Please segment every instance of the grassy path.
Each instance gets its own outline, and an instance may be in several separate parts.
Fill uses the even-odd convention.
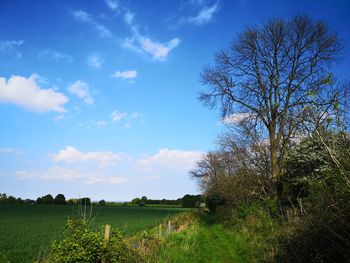
[[[244,250],[244,240],[232,232],[225,229],[222,225],[216,224],[212,225],[196,224],[183,231],[170,236],[166,241],[164,247],[159,250],[156,256],[158,262],[172,262],[176,263],[185,262],[195,263],[206,262],[211,263],[248,262]]]

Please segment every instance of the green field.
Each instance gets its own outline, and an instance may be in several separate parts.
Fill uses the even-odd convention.
[[[63,233],[64,227],[68,217],[73,217],[77,215],[76,206],[62,205],[0,205],[0,263],[6,259],[17,263],[32,262],[42,254],[46,252],[52,240],[61,238]],[[150,207],[136,207],[132,206],[128,207],[112,206],[93,206],[94,225],[98,226],[104,224],[109,224],[122,230],[126,235],[134,233],[141,230],[146,229],[158,224],[163,221],[165,217],[186,210],[178,207],[158,207],[154,206]]]

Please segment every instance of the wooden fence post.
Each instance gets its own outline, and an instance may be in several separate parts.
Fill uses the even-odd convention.
[[[110,225],[106,224],[104,227],[104,232],[103,237],[105,241],[108,241],[109,240],[111,227]],[[103,257],[101,261],[101,263],[105,263],[106,261],[107,260]]]
[[[171,222],[169,219],[168,224],[168,233],[170,236],[171,232]]]
[[[162,224],[160,224],[159,227],[159,236],[162,237]]]
[[[111,226],[107,224],[104,226],[104,240],[109,240]]]

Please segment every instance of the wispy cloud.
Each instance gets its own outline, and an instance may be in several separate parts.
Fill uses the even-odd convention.
[[[63,94],[56,91],[52,88],[47,89],[40,87],[40,79],[39,75],[34,74],[27,78],[20,76],[13,76],[7,80],[4,78],[0,77],[0,103],[9,103],[37,112],[49,112],[47,111],[65,112],[64,104],[68,102],[68,98]]]
[[[103,61],[99,55],[95,54],[92,54],[88,56],[87,62],[89,66],[96,68],[101,68],[103,63]]]
[[[6,148],[0,148],[0,154],[6,154],[21,155],[22,153],[23,152],[19,150],[14,148],[8,147],[4,147]]]
[[[83,99],[84,102],[91,105],[92,103],[93,105],[94,100],[90,93],[89,89],[89,85],[87,83],[80,80],[78,80],[68,87],[68,89],[70,93],[75,95],[82,99]]]
[[[215,13],[216,13],[220,10],[219,2],[217,2],[211,5],[207,4],[208,1],[200,0],[189,1],[189,6],[194,14],[188,16],[184,16],[178,17],[178,19],[176,23],[172,25],[169,26],[170,29],[177,29],[185,24],[191,24],[199,26],[207,24],[211,22],[214,18]]]
[[[119,10],[119,6],[117,1],[115,0],[106,0],[106,2],[109,8],[113,11],[117,11]]]
[[[21,46],[24,42],[24,40],[7,40],[5,41],[0,41],[0,52],[4,52],[12,49],[16,47]]]
[[[56,61],[62,60],[68,62],[68,63],[72,63],[74,60],[75,59],[71,56],[67,54],[65,54],[54,49],[48,48],[39,52],[38,55],[39,58],[43,58],[52,59]]]
[[[131,123],[140,118],[141,116],[141,114],[137,112],[133,112],[131,113],[127,112],[123,112],[116,110],[110,114],[110,116],[113,122],[120,123],[122,124],[124,128],[128,128],[131,127]]]
[[[242,122],[244,120],[250,119],[250,118],[254,117],[254,115],[250,113],[246,112],[243,112],[239,113],[235,113],[225,117],[220,121],[224,124],[236,124]]]
[[[137,77],[137,72],[136,70],[122,71],[118,71],[118,70],[111,76],[115,78],[126,79],[133,79]]]
[[[164,44],[164,43],[155,42],[148,37],[135,35],[134,37],[125,39],[122,44],[122,47],[126,48],[139,54],[146,54],[151,55],[151,57],[155,60],[161,61],[165,61],[172,50],[180,44],[180,39],[176,38],[175,38]]]
[[[138,161],[138,165],[141,170],[150,171],[156,170],[158,169],[175,171],[180,169],[181,170],[188,171],[194,168],[195,164],[200,160],[204,153],[200,151],[187,151],[176,149],[172,149],[164,148],[155,153],[156,154],[146,156],[142,159]]]
[[[151,54],[154,59],[158,60],[162,60],[166,59],[171,50],[178,46],[181,41],[177,38],[172,39],[172,40],[165,44],[154,42],[150,39],[149,38],[141,37],[139,40],[140,45],[141,43],[141,48],[148,53]]]
[[[213,19],[213,15],[219,10],[219,6],[218,3],[213,4],[215,5],[210,6],[206,6],[200,9],[200,10],[197,15],[193,16],[187,18],[187,21],[196,25],[203,25],[208,23]]]
[[[56,162],[74,163],[81,162],[92,162],[97,163],[101,166],[110,165],[110,164],[114,164],[122,160],[122,154],[112,152],[108,151],[97,151],[85,152],[79,151],[79,150],[72,146],[67,146],[66,148],[60,151],[56,154],[50,154],[49,157],[50,157]]]
[[[132,25],[132,24],[134,17],[134,13],[132,13],[129,11],[127,11],[124,16],[124,19],[127,24]]]
[[[96,122],[97,129],[101,129],[103,127],[107,125],[107,122],[102,120]]]
[[[112,38],[113,36],[112,32],[107,28],[103,25],[95,21],[95,19],[88,13],[82,10],[79,10],[72,12],[73,17],[77,20],[77,21],[88,24],[97,31],[100,37],[105,38]]]
[[[83,184],[119,184],[124,183],[128,181],[126,177],[110,176],[103,175],[99,172],[93,172],[80,169],[63,167],[53,167],[46,170],[42,171],[33,172],[22,170],[15,171],[14,174],[19,180],[23,180],[33,178],[44,180],[66,182],[79,182]]]
[[[162,43],[152,40],[150,37],[140,34],[138,30],[138,26],[133,24],[134,17],[135,15],[129,11],[124,15],[124,19],[130,28],[132,33],[132,36],[124,39],[122,42],[122,47],[130,50],[138,54],[151,56],[155,60],[161,61],[165,61],[172,50],[180,44],[181,40],[178,38],[174,38],[166,43]]]

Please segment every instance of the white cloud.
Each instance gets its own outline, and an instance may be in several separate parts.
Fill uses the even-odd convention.
[[[133,24],[134,14],[129,11],[128,10],[124,17],[125,22],[129,25],[132,32],[132,36],[123,40],[122,43],[122,47],[130,50],[136,53],[143,55],[151,55],[154,60],[165,61],[171,51],[181,43],[180,38],[175,38],[166,43],[160,43],[150,39],[150,37],[143,35],[138,32],[138,26]]]
[[[20,155],[22,154],[22,150],[21,152],[20,150],[9,147],[5,147],[7,148],[0,148],[0,154],[9,154]]]
[[[71,56],[67,54],[65,54],[53,49],[48,48],[39,52],[38,57],[41,58],[45,58],[52,59],[56,61],[63,60],[69,63],[72,63],[74,60],[75,59]]]
[[[124,19],[127,24],[132,25],[132,24],[134,17],[134,13],[132,13],[128,11],[127,11],[124,16]]]
[[[89,22],[93,21],[93,19],[90,14],[86,12],[81,10],[77,10],[72,13],[74,17],[77,21],[84,22],[88,23]]]
[[[53,118],[54,122],[58,122],[64,118],[64,116],[65,115],[62,114],[58,115]]]
[[[89,85],[82,81],[78,80],[68,87],[69,92],[75,95],[84,100],[84,102],[91,105],[92,103],[93,105],[94,100],[90,94],[89,87]]]
[[[133,51],[139,54],[146,54],[151,55],[154,60],[163,61],[165,61],[172,50],[180,44],[181,40],[177,38],[172,39],[172,40],[165,44],[153,41],[149,38],[148,37],[140,36],[135,35],[134,37],[125,39],[122,44],[122,47]]]
[[[146,52],[152,55],[153,59],[159,60],[163,60],[166,59],[171,50],[178,46],[181,41],[177,38],[175,38],[170,41],[166,44],[156,43],[158,42],[153,42],[151,39],[142,37],[139,41],[141,45],[141,48]]]
[[[254,116],[250,113],[246,112],[241,112],[243,113],[235,113],[225,117],[225,118],[222,119],[222,123],[225,124],[233,124],[238,123],[249,118],[253,117]]]
[[[85,183],[88,184],[94,184],[98,183],[107,184],[119,184],[124,183],[128,181],[125,177],[121,177],[109,176],[110,177],[102,176],[91,176],[86,178],[87,179]]]
[[[122,112],[115,110],[117,111],[115,111],[111,113],[111,117],[114,122],[117,122],[123,120],[131,120],[139,118],[141,114],[137,112],[130,113],[128,112]]]
[[[103,63],[103,61],[100,56],[95,54],[91,54],[91,56],[90,54],[87,60],[88,65],[95,68],[101,68]]]
[[[98,32],[100,36],[100,37],[105,38],[112,38],[113,36],[113,35],[109,29],[108,29],[104,26],[95,22],[94,23],[94,27]]]
[[[133,79],[137,77],[137,71],[135,70],[130,70],[128,71],[116,71],[112,76],[112,77],[124,79]]]
[[[8,40],[6,41],[0,41],[0,52],[4,52],[12,49],[15,47],[21,46],[24,42],[24,40]]]
[[[131,127],[131,123],[135,121],[141,117],[141,114],[137,112],[130,113],[128,112],[122,112],[115,110],[117,111],[112,112],[110,116],[111,116],[113,122],[119,123],[125,128],[129,128]]]
[[[127,112],[123,112],[115,111],[111,113],[111,117],[113,121],[117,122],[127,117],[128,115],[128,113]]]
[[[14,171],[14,175],[21,180],[32,178],[36,178],[44,180],[61,181],[65,181],[72,182],[77,181],[83,184],[94,184],[98,183],[105,184],[119,184],[127,182],[127,180],[125,177],[109,176],[105,176],[98,173],[93,173],[78,169],[73,168],[59,167],[53,167],[43,171],[35,172],[31,172],[23,170]]]
[[[114,0],[106,0],[106,2],[109,8],[114,11],[118,11],[119,9],[118,2]]]
[[[204,153],[200,151],[186,151],[174,149],[163,148],[159,150],[156,154],[148,156],[138,161],[139,168],[144,171],[151,171],[160,169],[164,169],[174,171],[180,170],[187,171],[194,168],[197,162],[200,160]]]
[[[19,76],[13,76],[7,80],[4,78],[0,77],[0,103],[10,103],[33,111],[40,112],[56,111],[57,112],[65,112],[64,104],[68,102],[68,98],[64,94],[57,92],[52,88],[45,89],[39,86],[41,80],[39,76],[34,74],[27,78]]]
[[[216,13],[219,9],[218,3],[208,7],[203,7],[196,16],[190,17],[187,19],[189,23],[192,23],[198,25],[203,25],[208,23],[212,20],[214,13]]]
[[[66,148],[60,151],[56,154],[52,154],[50,155],[55,162],[75,163],[80,162],[93,162],[97,163],[101,166],[109,165],[110,164],[114,164],[122,160],[122,156],[121,154],[108,151],[100,151],[82,152],[72,146],[67,146]]]
[[[94,28],[99,34],[100,37],[105,38],[109,38],[113,37],[113,34],[111,32],[111,31],[101,24],[95,21],[93,17],[88,13],[84,11],[80,10],[79,10],[72,12],[73,17],[77,20],[77,21],[88,24]]]
[[[97,129],[99,129],[107,125],[107,122],[102,120],[96,122]]]

